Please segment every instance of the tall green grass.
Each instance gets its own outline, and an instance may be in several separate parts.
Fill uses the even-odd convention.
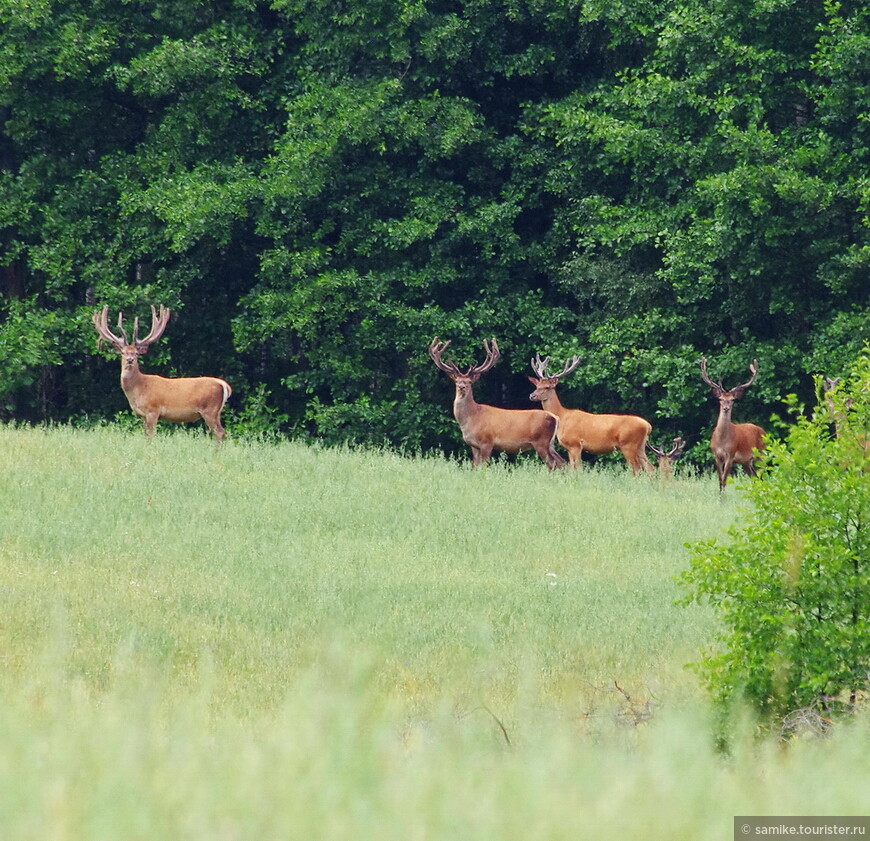
[[[722,500],[710,477],[663,482],[618,471],[550,474],[534,459],[472,471],[466,463],[375,452],[231,441],[219,448],[197,433],[144,436],[107,429],[87,431],[2,428],[0,432],[0,586],[4,595],[0,631],[0,822],[4,837],[27,839],[468,838],[575,837],[630,832],[647,837],[728,838],[733,813],[853,813],[867,808],[868,773],[856,767],[869,738],[855,726],[846,736],[789,750],[741,745],[729,760],[714,753],[705,697],[686,665],[713,634],[713,618],[703,607],[677,607],[674,577],[686,564],[685,542],[720,534],[739,514],[738,494],[730,487]],[[818,769],[830,771],[830,784],[819,785]]]

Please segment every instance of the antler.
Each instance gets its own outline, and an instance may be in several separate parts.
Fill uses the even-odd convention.
[[[118,328],[122,335],[118,336],[111,332],[108,327],[108,305],[105,305],[102,310],[95,311],[93,315],[93,322],[99,336],[99,341],[106,341],[119,350],[127,344],[127,337],[122,325],[122,317],[119,313],[119,326]]]
[[[433,339],[428,348],[428,352],[432,360],[438,368],[450,375],[461,375],[461,372],[456,364],[452,361],[445,363],[441,358],[443,353],[449,345],[451,341],[441,342],[436,335]]]
[[[662,450],[647,442],[647,446],[657,457],[675,460],[681,457],[687,443],[679,436],[673,439],[673,445],[670,451],[666,453]]]
[[[540,379],[547,379],[547,374],[546,370],[550,358],[548,357],[541,359],[540,355],[537,351],[535,357],[529,361],[534,374]]]
[[[442,342],[435,336],[428,348],[428,353],[437,367],[451,376],[468,376],[475,380],[483,373],[491,369],[501,356],[495,337],[491,340],[491,344],[484,338],[483,343],[486,353],[486,358],[482,364],[470,366],[464,374],[453,361],[446,362],[442,360],[442,355],[451,341]]]
[[[758,371],[758,360],[756,359],[749,365],[749,369],[752,375],[748,381],[743,384],[730,389],[730,393],[734,394],[738,398],[742,396],[746,389],[755,381]],[[727,391],[724,387],[721,382],[715,383],[707,376],[706,358],[702,358],[700,363],[702,380],[707,384],[719,395]]]
[[[700,362],[701,376],[702,380],[716,392],[719,393],[724,392],[725,390],[721,382],[715,384],[709,377],[707,371],[707,361],[705,357],[702,357]]]
[[[666,455],[670,458],[675,460],[682,456],[686,446],[686,442],[679,436],[673,439],[673,445],[671,450]]]
[[[732,392],[740,391],[741,392],[745,391],[756,379],[758,371],[758,360],[756,359],[748,366],[751,373],[750,379],[745,383],[732,389]]]
[[[93,315],[93,322],[101,341],[105,340],[118,350],[131,344],[123,325],[123,313],[119,311],[118,324],[118,329],[120,336],[111,332],[108,327],[108,305],[105,305],[102,310],[95,311]],[[132,344],[136,346],[138,352],[143,353],[147,351],[148,347],[159,339],[165,330],[170,316],[170,311],[161,304],[159,314],[152,304],[152,329],[144,339],[138,339],[138,318],[134,319],[133,339]]]
[[[476,377],[492,368],[500,358],[500,351],[498,347],[496,339],[492,337],[491,346],[485,338],[482,343],[487,354],[484,362],[479,365],[472,365],[467,372],[468,376]]]
[[[170,315],[170,311],[161,304],[159,314],[154,306],[151,306],[152,316],[152,326],[148,335],[143,339],[138,339],[138,317],[134,321],[134,331],[133,342],[140,353],[146,352],[149,346],[158,340],[162,335],[168,323]]]
[[[548,368],[550,360],[549,356],[542,360],[539,353],[536,353],[535,359],[531,360],[531,366],[534,373],[541,379],[554,379],[558,380],[574,371],[580,363],[582,357],[578,356],[574,356],[567,361],[562,371],[557,374],[549,373]]]

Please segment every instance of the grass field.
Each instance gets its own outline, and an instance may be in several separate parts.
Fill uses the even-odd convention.
[[[374,452],[230,441],[220,449],[199,433],[160,435],[150,445],[138,432],[0,428],[0,586],[4,595],[0,631],[0,838],[47,841],[202,839],[498,839],[615,837],[729,839],[735,814],[867,814],[870,809],[867,721],[859,722],[824,741],[807,740],[791,747],[740,740],[729,758],[715,753],[707,700],[688,664],[714,633],[713,617],[702,606],[680,607],[675,577],[688,561],[684,543],[721,534],[740,514],[740,496],[730,484],[723,501],[711,476],[662,482],[613,470],[550,474],[534,459],[472,471],[467,463]]]

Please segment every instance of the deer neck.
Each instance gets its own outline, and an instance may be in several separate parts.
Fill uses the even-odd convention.
[[[541,408],[559,417],[565,410],[559,399],[555,388],[553,388],[548,390],[546,394],[540,401]]]
[[[457,387],[453,406],[454,416],[458,423],[462,426],[469,422],[480,409],[480,405],[475,401],[472,389],[469,387],[463,395]]]
[[[720,410],[713,436],[714,440],[719,444],[730,441],[734,436],[734,425],[731,419],[733,404],[730,405],[720,404]]]

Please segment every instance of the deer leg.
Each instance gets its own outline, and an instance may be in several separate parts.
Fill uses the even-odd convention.
[[[226,434],[225,430],[219,420],[217,420],[213,425],[209,425],[212,432],[217,442],[220,443],[225,439]]]
[[[565,459],[555,449],[551,442],[550,449],[550,457],[552,463],[548,463],[548,465],[552,471],[552,469],[564,467],[567,463]]]
[[[568,448],[570,466],[575,469],[582,470],[582,447],[576,447],[572,448]]]
[[[635,452],[635,460],[633,465],[634,475],[636,476],[643,472],[654,473],[655,471],[651,463],[650,463],[643,450],[640,450]]]
[[[159,413],[154,412],[144,415],[144,425],[145,433],[148,438],[153,438],[159,418]]]
[[[473,466],[479,466],[485,463],[490,457],[492,450],[492,446],[483,445],[485,446],[471,446],[472,452],[472,460]]]
[[[539,456],[547,465],[550,470],[554,469],[561,466],[565,463],[564,459],[556,452],[551,442],[547,445],[534,444],[534,448]]]
[[[725,458],[721,462],[717,462],[717,466],[719,473],[720,492],[724,490],[727,483],[728,476],[730,475],[733,465],[733,459]]]
[[[624,457],[631,468],[634,476],[637,476],[641,470],[641,459],[636,451],[622,448],[620,449]]]
[[[226,434],[221,422],[220,414],[209,416],[202,416],[208,427],[213,434],[215,438],[219,443],[223,441]]]

